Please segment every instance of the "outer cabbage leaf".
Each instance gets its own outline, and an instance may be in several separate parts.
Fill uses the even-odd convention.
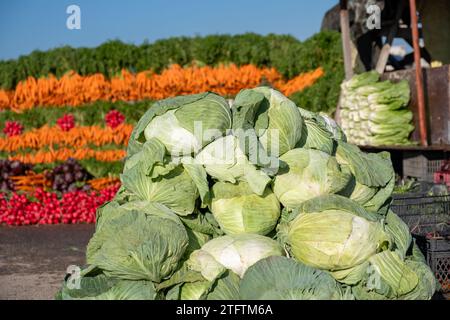
[[[180,216],[181,220],[187,229],[201,233],[213,236],[214,237],[218,235],[223,235],[223,231],[220,229],[219,225],[212,214],[209,212],[202,213],[198,212],[188,216]]]
[[[239,300],[239,287],[240,279],[238,275],[231,271],[227,270],[216,280],[210,289],[210,291],[207,296],[207,300]]]
[[[418,284],[419,280],[417,274],[403,261],[398,253],[391,251],[383,251],[371,257],[369,260],[375,271],[381,278],[392,290],[394,296],[399,297],[412,291]]]
[[[328,154],[333,154],[335,146],[335,142],[333,138],[333,133],[328,130],[326,125],[320,117],[320,116],[314,114],[311,118],[304,117],[304,121],[305,123],[303,127],[302,132],[301,138],[295,147],[299,147],[309,149],[314,149],[322,151]]]
[[[336,158],[339,164],[344,165],[348,165],[357,182],[370,187],[382,187],[386,186],[392,177],[393,173],[392,164],[389,157],[385,153],[375,154],[362,152],[357,146],[346,143],[339,140],[336,152]]]
[[[155,300],[157,296],[155,288],[152,282],[148,281],[139,281],[121,280],[109,290],[95,297],[91,298],[93,300]]]
[[[391,241],[390,237],[384,230],[381,221],[373,220],[372,215],[350,200],[340,196],[335,195],[319,197],[309,201],[299,210],[299,214],[289,223],[288,240],[292,253],[296,259],[310,266],[331,271],[340,270],[351,268],[364,262],[379,250],[388,247]]]
[[[342,299],[342,292],[340,287],[334,279],[326,272],[312,268],[289,258],[273,256],[261,260],[252,265],[245,273],[240,285],[240,295],[242,299],[247,300],[321,300]]]
[[[345,171],[349,170],[355,176],[355,181],[346,187],[343,194],[363,205],[368,210],[372,212],[378,212],[381,214],[386,214],[391,195],[394,187],[395,179],[395,175],[390,158],[389,152],[381,152],[377,154],[363,152],[356,146],[340,141],[339,140],[336,152],[336,158],[339,164],[343,167]]]
[[[139,199],[162,203],[178,214],[183,215],[191,214],[195,208],[195,202],[199,195],[197,186],[188,172],[182,165],[179,165],[165,175],[161,175],[153,179],[145,174],[144,167],[145,162],[141,162],[125,171],[121,176],[121,180],[124,187]]]
[[[323,113],[320,113],[317,118],[322,120],[324,121],[321,121],[326,129],[331,133],[334,140],[340,140],[346,142],[347,140],[346,136],[344,132],[341,127],[337,124],[335,120],[331,118],[327,115]]]
[[[419,280],[417,286],[410,292],[401,297],[402,300],[430,300],[433,296],[436,291],[437,287],[437,281],[432,271],[426,263],[419,262],[410,260],[406,260],[406,265],[415,272]]]
[[[354,285],[359,283],[365,276],[367,272],[369,267],[369,263],[367,261],[365,262],[350,268],[341,270],[333,271],[332,270],[331,274],[338,282],[348,285]]]
[[[352,287],[352,292],[358,300],[385,300],[389,299],[412,300],[430,300],[436,290],[436,280],[430,268],[423,262],[408,259],[403,261],[398,253],[391,251],[384,251],[373,256],[370,260],[371,268],[363,280],[357,285]]]
[[[105,275],[97,268],[91,266],[81,271],[79,282],[75,288],[72,288],[71,285],[75,285],[69,277],[65,282],[57,295],[57,299],[62,300],[154,300],[157,295],[155,288],[152,282],[148,281],[133,281],[110,278]]]
[[[215,279],[211,281],[203,280],[192,282],[186,282],[172,288],[168,294],[171,299],[182,300],[202,300],[206,299],[211,300],[235,300],[239,299],[239,284],[240,278],[231,271],[227,270],[220,275]]]
[[[269,120],[267,128],[263,135],[260,136],[260,141],[269,154],[276,156],[281,155],[294,148],[300,139],[302,134],[303,120],[298,108],[292,101],[276,90],[265,87],[260,87],[253,89],[253,90],[263,93],[269,102],[268,116]],[[278,140],[278,146],[277,150],[273,150],[272,147],[273,139],[277,139],[275,142],[276,145]]]
[[[399,254],[402,259],[404,259],[410,246],[411,246],[412,238],[409,228],[402,219],[390,210],[389,210],[386,216],[386,229],[388,233],[390,233],[393,239],[395,251]]]

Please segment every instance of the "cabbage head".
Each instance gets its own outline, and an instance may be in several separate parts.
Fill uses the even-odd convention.
[[[364,262],[378,252],[388,248],[392,241],[390,236],[385,232],[382,221],[377,219],[376,215],[370,214],[353,201],[338,195],[328,195],[317,197],[304,203],[299,209],[295,218],[288,222],[287,235],[287,241],[294,257],[302,263],[320,269],[332,271],[352,268]]]
[[[173,155],[187,155],[198,152],[203,146],[210,142],[216,137],[224,134],[227,129],[231,129],[231,111],[225,99],[213,93],[208,93],[201,98],[192,102],[188,100],[186,103],[181,102],[179,107],[175,109],[166,111],[164,114],[156,115],[145,128],[144,133],[146,140],[153,138],[159,139],[166,147],[169,153]],[[208,130],[218,130],[210,136],[203,131]],[[196,123],[202,127],[196,133],[195,127]]]
[[[129,280],[149,280],[155,282],[159,282],[172,274],[175,270],[187,247],[189,239],[184,226],[176,214],[163,205],[144,201],[133,201],[116,207],[112,217],[108,218],[108,212],[102,212],[101,220],[106,219],[96,231],[88,244],[87,253],[87,263],[102,268],[106,276]]]
[[[298,207],[301,203],[308,200],[321,195],[337,193],[346,187],[350,180],[351,176],[348,172],[343,172],[335,158],[324,152],[311,149],[298,148],[290,151],[280,157],[281,161],[287,164],[286,168],[280,170],[279,174],[274,178],[273,188],[274,192],[279,200],[285,207],[292,208]]]
[[[212,281],[226,269],[230,270],[242,278],[248,268],[261,259],[271,256],[283,256],[284,252],[278,243],[270,238],[255,234],[237,234],[233,235],[227,235],[213,239],[203,245],[201,249],[193,252],[188,261],[190,269],[201,273],[205,279]]]
[[[290,100],[278,91],[267,87],[259,87],[252,89],[246,89],[241,91],[236,97],[232,107],[233,119],[233,130],[241,129],[246,130],[254,130],[262,146],[267,152],[267,154],[277,157],[294,148],[301,137],[303,124],[303,119],[295,103]]]
[[[223,182],[217,182],[212,188],[212,193],[211,210],[215,218],[223,231],[227,234],[252,233],[263,235],[267,234],[275,228],[280,215],[280,204],[274,193],[267,187],[261,196],[254,193],[246,182],[241,182],[234,184]]]
[[[219,136],[225,134],[228,129],[231,129],[231,122],[232,120],[231,111],[225,99],[219,95],[209,92],[199,94],[182,96],[161,100],[153,104],[145,114],[141,118],[132,133],[130,139],[127,152],[128,156],[135,154],[146,140],[156,138],[162,142],[166,148],[168,153],[172,155],[190,155],[197,152],[204,146]],[[195,130],[196,126],[200,129],[202,130]]]

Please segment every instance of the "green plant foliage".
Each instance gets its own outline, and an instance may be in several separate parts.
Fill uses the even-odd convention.
[[[23,113],[18,113],[8,110],[0,113],[0,129],[4,126],[5,121],[18,121],[24,126],[25,130],[36,128],[46,125],[52,126],[56,125],[56,121],[65,114],[70,114],[74,115],[76,126],[105,125],[105,115],[111,110],[117,110],[124,114],[126,123],[135,124],[146,111],[152,105],[152,101],[148,100],[143,100],[138,102],[129,102],[119,101],[115,102],[99,101],[81,106],[75,107],[68,106],[62,107],[57,107],[33,108]]]

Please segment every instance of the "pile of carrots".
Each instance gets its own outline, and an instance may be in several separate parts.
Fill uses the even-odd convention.
[[[274,68],[259,68],[253,65],[236,66],[232,64],[215,67],[206,66],[202,67],[194,66],[184,68],[178,65],[173,65],[159,74],[149,71],[145,71],[134,74],[124,69],[119,75],[109,80],[100,73],[86,76],[81,76],[71,71],[59,79],[52,75],[38,79],[31,77],[19,83],[15,89],[11,91],[0,90],[0,109],[10,109],[19,112],[38,106],[77,106],[99,100],[114,101],[135,101],[145,99],[152,99],[157,100],[173,96],[198,93],[206,91],[213,91],[223,95],[235,95],[242,89],[257,86],[264,82],[268,82],[273,86],[287,95],[311,85],[324,74],[322,68],[301,74],[286,82]]]
[[[35,164],[42,163],[50,163],[58,161],[65,161],[70,158],[74,158],[78,160],[87,159],[93,158],[99,161],[110,162],[119,161],[123,159],[126,155],[126,150],[96,150],[92,149],[85,147],[87,148],[80,148],[76,149],[70,148],[62,148],[55,150],[51,149],[50,147],[50,151],[40,150],[35,153],[31,153],[11,155],[7,158],[10,160],[18,160],[25,163]]]
[[[302,90],[310,86],[315,83],[315,81],[324,75],[324,72],[322,68],[318,68],[314,70],[300,75],[290,80],[282,86],[282,91],[284,95],[289,96],[294,93]]]
[[[14,182],[14,186],[17,191],[33,191],[38,188],[43,188],[51,186],[51,182],[47,180],[44,173],[36,173],[29,171],[26,175],[18,176],[13,176],[9,178]]]
[[[40,128],[30,130],[16,136],[0,138],[0,151],[11,152],[26,148],[35,149],[39,149],[48,146],[68,146],[78,148],[91,144],[97,146],[107,145],[113,143],[117,145],[126,145],[133,129],[133,126],[129,124],[122,124],[115,128],[96,126],[81,126],[72,128],[68,131],[63,131],[58,126],[50,127],[46,125]]]
[[[32,171],[28,171],[25,175],[9,177],[14,183],[15,190],[18,191],[33,192],[37,189],[40,188],[44,190],[51,188],[51,182],[46,178],[45,173],[36,173]],[[87,184],[90,185],[93,190],[100,191],[108,188],[113,186],[118,187],[120,186],[120,178],[112,176],[110,177],[95,178],[88,181],[87,180]]]
[[[117,177],[101,177],[103,178],[99,178],[93,179],[88,181],[88,183],[92,188],[93,189],[99,191],[107,188],[112,186],[116,186],[120,185],[120,179]]]

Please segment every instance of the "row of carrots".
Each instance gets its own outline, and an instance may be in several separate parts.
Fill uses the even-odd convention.
[[[39,128],[29,130],[22,134],[10,137],[0,137],[0,151],[11,152],[26,148],[35,149],[40,149],[47,146],[68,146],[78,148],[84,147],[90,144],[97,146],[107,145],[113,143],[117,145],[122,145],[126,146],[134,126],[128,124],[121,124],[115,128],[96,126],[77,126],[65,132],[56,126],[52,127],[45,125]]]
[[[26,175],[16,176],[9,178],[14,182],[14,186],[17,191],[25,191],[30,192],[34,191],[39,188],[46,189],[51,187],[51,182],[46,178],[44,173],[36,173],[32,171],[28,171]],[[92,189],[99,191],[107,188],[113,186],[120,184],[120,179],[117,177],[100,177],[102,178],[97,178],[87,181],[87,184],[91,186]]]
[[[41,188],[44,189],[51,186],[51,181],[47,180],[44,173],[35,173],[32,171],[28,171],[26,175],[18,176],[14,176],[10,177],[14,184],[15,189],[19,191],[33,191],[37,188]]]
[[[100,73],[86,76],[81,76],[72,71],[66,74],[59,79],[52,75],[38,79],[31,77],[19,83],[15,89],[10,91],[0,90],[0,109],[10,109],[19,112],[38,106],[77,106],[99,100],[116,101],[135,101],[145,99],[152,99],[157,100],[178,95],[199,93],[206,91],[213,91],[222,95],[235,95],[242,89],[257,86],[264,82],[268,82],[287,96],[312,84],[325,73],[322,68],[301,74],[291,80],[285,81],[279,72],[272,68],[259,68],[253,65],[246,65],[239,67],[233,64],[214,67],[206,66],[202,67],[194,66],[184,68],[176,64],[171,66],[160,74],[156,74],[151,71],[145,71],[135,74],[123,69],[119,76],[114,77],[109,80]]]
[[[126,150],[115,149],[111,150],[96,150],[85,147],[83,148],[61,148],[54,151],[51,147],[49,151],[44,150],[40,150],[34,153],[18,154],[8,156],[8,160],[18,160],[25,163],[35,164],[44,163],[50,163],[58,161],[65,161],[70,158],[73,158],[78,160],[94,158],[98,161],[113,162],[122,160],[126,155]]]

